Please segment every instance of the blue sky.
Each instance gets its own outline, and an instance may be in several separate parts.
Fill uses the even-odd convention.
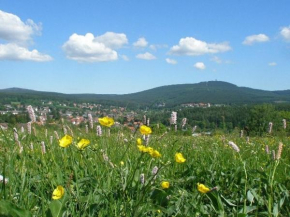
[[[241,86],[267,90],[277,90],[290,89],[290,28],[290,0],[278,1],[245,0],[241,1],[223,0],[212,1],[208,0],[200,1],[189,0],[175,1],[148,0],[144,1],[122,0],[44,1],[28,0],[0,0],[0,89],[14,87],[66,93],[86,93],[123,94],[136,92],[164,85],[191,83],[213,80],[226,81]]]

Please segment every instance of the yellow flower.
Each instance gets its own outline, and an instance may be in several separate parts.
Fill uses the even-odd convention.
[[[163,181],[161,184],[162,189],[168,189],[170,187],[170,183],[167,181]]]
[[[90,144],[90,140],[86,139],[82,139],[77,143],[77,147],[82,150]]]
[[[100,118],[98,119],[100,124],[107,127],[112,127],[110,126],[114,125],[114,119],[106,116],[107,117]]]
[[[139,150],[139,151],[144,152],[146,152],[147,148],[143,145],[139,145],[137,146]]]
[[[143,139],[139,138],[137,140],[137,145],[142,145],[142,140]]]
[[[53,191],[52,198],[52,199],[57,200],[62,198],[65,192],[64,188],[61,186],[57,186],[57,188]]]
[[[183,157],[182,153],[176,153],[175,156],[175,161],[178,163],[183,163],[187,160]]]
[[[143,146],[145,145],[137,145],[137,146],[139,150],[140,151],[144,153],[149,153],[154,150],[152,149],[154,148]]]
[[[152,133],[152,132],[151,128],[144,125],[143,124],[140,128],[140,131],[142,135],[148,135]]]
[[[155,150],[151,147],[147,147],[143,145],[137,145],[137,146],[139,150],[140,151],[144,153],[149,153],[153,158],[157,158],[161,157],[161,154],[156,150]]]
[[[72,137],[68,135],[65,135],[64,137],[59,140],[59,144],[60,146],[65,148],[69,146],[72,142]]]
[[[120,163],[122,167],[124,164],[124,162],[122,161]]]
[[[146,152],[150,154],[155,150],[151,147],[147,147],[144,152]]]
[[[207,193],[211,190],[209,188],[202,184],[198,183],[197,186],[199,187],[197,187],[199,192],[203,193]]]
[[[152,156],[150,157],[157,158],[161,157],[161,154],[156,150],[154,150],[148,153]]]

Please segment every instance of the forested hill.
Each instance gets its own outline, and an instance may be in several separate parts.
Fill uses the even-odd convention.
[[[199,102],[218,104],[242,104],[263,103],[286,102],[290,102],[290,90],[280,91],[268,91],[255,89],[244,87],[239,87],[230,83],[218,81],[210,81],[208,82],[203,82],[195,84],[183,84],[163,86],[140,92],[129,94],[120,95],[114,94],[66,94],[50,92],[45,92],[16,88],[4,89],[0,90],[0,103],[6,103],[10,101],[21,101],[31,99],[62,100],[82,102],[102,103],[116,105],[124,105],[128,104],[135,105],[150,106],[165,103],[166,106],[173,106],[188,103],[201,103]]]

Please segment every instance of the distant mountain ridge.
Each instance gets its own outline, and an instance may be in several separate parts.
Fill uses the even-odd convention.
[[[168,106],[173,106],[188,103],[197,103],[199,102],[217,104],[241,104],[264,103],[286,102],[290,102],[290,90],[278,91],[269,91],[256,89],[245,87],[239,87],[231,83],[219,81],[210,81],[206,82],[202,82],[194,84],[182,84],[163,86],[135,93],[118,95],[119,94],[67,94],[52,92],[47,92],[16,88],[0,89],[0,101],[8,97],[18,100],[21,98],[26,99],[30,98],[37,99],[62,100],[66,100],[80,102],[102,103],[116,105],[125,105],[130,104],[146,106],[151,106],[160,103],[164,103]]]

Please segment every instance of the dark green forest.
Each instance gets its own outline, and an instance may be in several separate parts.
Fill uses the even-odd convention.
[[[290,90],[278,91],[268,91],[255,89],[244,87],[239,87],[230,83],[219,81],[210,81],[193,84],[186,84],[163,86],[135,93],[119,95],[117,94],[67,94],[37,91],[15,88],[0,90],[0,104],[4,104],[10,102],[26,102],[32,104],[37,101],[42,100],[47,100],[67,102],[78,102],[99,103],[105,105],[125,106],[131,108],[158,107],[158,103],[165,103],[165,107],[170,108],[187,103],[208,103],[215,104],[238,105],[264,103],[285,103],[290,102]]]

